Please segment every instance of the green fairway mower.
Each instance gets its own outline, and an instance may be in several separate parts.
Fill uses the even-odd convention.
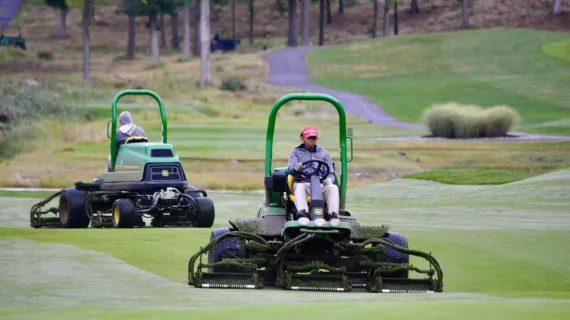
[[[164,106],[160,98],[156,93],[146,90],[127,90],[117,93],[112,104],[112,119],[107,123],[107,134],[111,141],[111,170],[100,175],[92,182],[76,182],[74,188],[63,189],[33,206],[30,213],[30,225],[35,228],[44,227],[85,228],[91,223],[92,228],[108,227],[121,228],[145,227],[143,217],[152,218],[151,225],[155,227],[176,226],[207,228],[212,227],[215,217],[214,204],[205,191],[188,184],[185,173],[172,145],[167,143],[167,123]],[[162,143],[148,142],[147,138],[134,136],[117,145],[117,104],[120,98],[129,95],[147,95],[153,98],[159,105],[162,122]],[[59,206],[42,211],[42,207],[59,196]],[[109,132],[109,122],[113,123],[110,136]],[[50,213],[56,217],[44,217]]]
[[[254,288],[274,287],[291,290],[340,291],[365,290],[371,292],[443,292],[443,274],[438,262],[431,254],[409,249],[406,237],[400,233],[388,232],[389,226],[368,226],[359,224],[345,207],[347,183],[347,162],[352,161],[352,138],[347,133],[345,111],[339,101],[329,95],[296,93],[284,96],[276,102],[270,113],[266,141],[265,178],[265,204],[258,210],[257,217],[229,220],[231,227],[214,230],[210,236],[210,242],[190,258],[188,265],[188,284],[200,288]],[[331,218],[322,197],[321,183],[331,170],[325,162],[311,160],[303,164],[310,171],[312,161],[318,163],[315,170],[302,174],[303,179],[310,182],[310,194],[307,199],[311,218],[303,217],[298,218],[293,196],[293,176],[288,173],[287,167],[272,169],[272,149],[276,115],[281,106],[292,100],[320,100],[328,102],[336,108],[339,115],[340,153],[341,171],[340,178],[334,173],[334,184],[339,188],[340,202],[339,218]],[[420,257],[427,262],[423,269],[410,264],[409,256]],[[347,160],[346,143],[349,138],[351,142],[351,158]],[[207,263],[202,262],[202,254],[207,254]],[[410,271],[414,272],[415,277],[410,277]]]

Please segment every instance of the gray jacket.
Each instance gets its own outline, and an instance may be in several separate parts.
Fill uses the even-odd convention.
[[[330,168],[328,177],[334,183],[334,176],[333,174],[334,170],[331,158],[329,152],[325,149],[319,145],[315,145],[315,148],[311,151],[307,150],[304,145],[305,144],[301,144],[294,149],[293,149],[290,155],[288,162],[288,172],[294,176],[293,181],[298,182],[303,181],[295,169],[295,165],[300,162],[301,163],[311,160],[319,160],[323,161],[328,164],[329,168]],[[315,162],[308,165],[312,167],[310,170],[307,165],[304,169],[304,172],[307,173],[314,171],[319,164]],[[322,164],[321,169],[324,173],[325,168]]]
[[[142,128],[137,126],[134,130],[131,135],[123,133],[119,130],[116,131],[116,151],[118,154],[119,148],[120,150],[121,145],[123,145],[127,139],[133,136],[141,136],[146,137],[146,133],[145,132]]]

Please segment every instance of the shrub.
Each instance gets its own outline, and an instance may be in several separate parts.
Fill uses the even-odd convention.
[[[75,110],[69,105],[60,101],[60,96],[50,88],[40,84],[32,80],[23,80],[21,81],[8,81],[0,83],[0,113],[2,116],[3,124],[0,133],[0,158],[10,157],[15,155],[21,150],[25,149],[24,143],[35,138],[37,126],[40,120],[49,119],[64,119],[69,116],[76,114]]]
[[[43,60],[53,60],[54,58],[54,54],[50,52],[42,51],[41,51],[37,53],[37,55],[38,59]]]
[[[483,108],[473,105],[461,105],[454,103],[439,105],[433,105],[424,112],[421,119],[431,132],[433,136],[448,138],[472,138],[495,137],[506,136],[507,132],[520,120],[520,116],[517,111],[507,106],[496,106],[489,108]]]
[[[221,84],[220,87],[221,90],[232,91],[240,91],[247,90],[247,87],[244,80],[242,78],[238,77],[229,77],[231,78],[224,79]]]
[[[0,63],[5,63],[14,60],[18,60],[27,58],[27,52],[21,49],[9,46],[10,47],[1,47],[0,50]]]
[[[6,111],[10,116],[13,121],[17,122],[24,119],[35,119],[57,117],[70,114],[73,110],[69,104],[60,102],[60,95],[48,87],[40,84],[32,80],[22,80],[20,81],[8,81],[0,83],[1,109]]]

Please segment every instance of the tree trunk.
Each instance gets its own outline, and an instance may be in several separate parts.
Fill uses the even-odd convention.
[[[211,84],[212,80],[211,70],[210,51],[210,45],[209,41],[210,37],[210,0],[201,0],[200,28],[201,50],[201,68],[200,87],[203,88]]]
[[[309,33],[310,15],[310,7],[311,5],[310,0],[303,0],[302,16],[301,27],[301,39],[302,45],[306,46],[310,45]]]
[[[254,32],[254,0],[249,0],[249,42],[251,46],[253,44]]]
[[[67,17],[69,10],[69,8],[60,8],[59,11],[60,11],[59,22],[57,31],[56,35],[61,38],[63,38],[67,36]]]
[[[391,0],[384,0],[384,19],[383,32],[383,36],[388,36],[389,34],[389,16],[390,4]]]
[[[199,56],[200,54],[200,49],[201,45],[200,38],[200,8],[200,2],[197,0],[194,1],[194,6],[195,10],[194,11],[195,23],[195,27],[196,33],[195,31],[194,48],[194,56]]]
[[[343,14],[344,10],[343,1],[345,0],[339,0],[339,5],[338,12],[339,14]]]
[[[330,1],[332,0],[326,0],[327,17],[327,24],[331,24],[332,22],[331,4]]]
[[[149,31],[150,33],[150,61],[153,65],[158,63],[159,61],[159,42],[157,28],[156,30],[157,22],[156,15],[152,15],[149,17],[150,21]]]
[[[171,33],[172,31],[171,39],[172,47],[176,49],[178,49],[180,48],[179,44],[178,25],[178,16],[176,15],[171,15]]]
[[[469,23],[468,19],[469,15],[468,10],[468,0],[462,0],[462,27],[466,29],[469,28]]]
[[[186,0],[184,4],[183,15],[183,29],[184,33],[183,38],[183,43],[182,56],[188,58],[189,58],[191,53],[190,44],[190,0]]]
[[[85,85],[90,86],[91,82],[90,81],[90,43],[89,26],[91,18],[92,0],[83,0],[83,80]]]
[[[411,0],[410,5],[410,13],[414,15],[416,15],[420,13],[419,5],[418,4],[418,0]]]
[[[134,59],[135,57],[135,29],[136,31],[135,24],[135,16],[133,15],[129,15],[128,18],[128,40],[126,58],[129,59]],[[133,10],[135,5],[135,0],[128,0],[128,4],[129,10]]]
[[[398,3],[396,0],[394,3],[394,34],[397,35],[399,34],[399,30],[398,13]]]
[[[163,47],[167,46],[166,45],[166,38],[165,29],[164,18],[164,14],[162,13],[161,12],[160,17],[159,24],[161,40],[160,46]]]
[[[320,0],[319,9],[320,12],[319,17],[320,18],[319,25],[319,46],[323,46],[324,42],[324,30],[325,6],[325,0]]]
[[[561,0],[553,0],[552,5],[552,14],[555,15],[560,14],[561,10]]]
[[[287,45],[290,46],[297,46],[296,30],[295,25],[296,27],[296,0],[289,0],[288,21],[288,38]]]
[[[373,0],[373,17],[372,36],[374,38],[378,37],[377,36],[378,21],[379,3],[380,0]]]
[[[235,40],[236,38],[236,24],[235,7],[235,1],[237,0],[232,0],[232,8],[231,6],[232,14],[232,40]]]
[[[95,20],[95,3],[94,5],[95,0],[91,0],[90,3],[90,8],[91,6],[90,13],[90,23]]]

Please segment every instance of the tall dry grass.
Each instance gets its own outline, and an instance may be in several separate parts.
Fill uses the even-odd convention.
[[[461,138],[465,139],[472,138],[501,137],[506,135],[520,120],[520,116],[518,112],[512,108],[507,106],[495,106],[488,108],[484,108],[474,105],[462,105],[455,103],[449,103],[445,104],[433,105],[422,114],[422,121],[428,128],[431,132],[433,136],[448,138]]]

